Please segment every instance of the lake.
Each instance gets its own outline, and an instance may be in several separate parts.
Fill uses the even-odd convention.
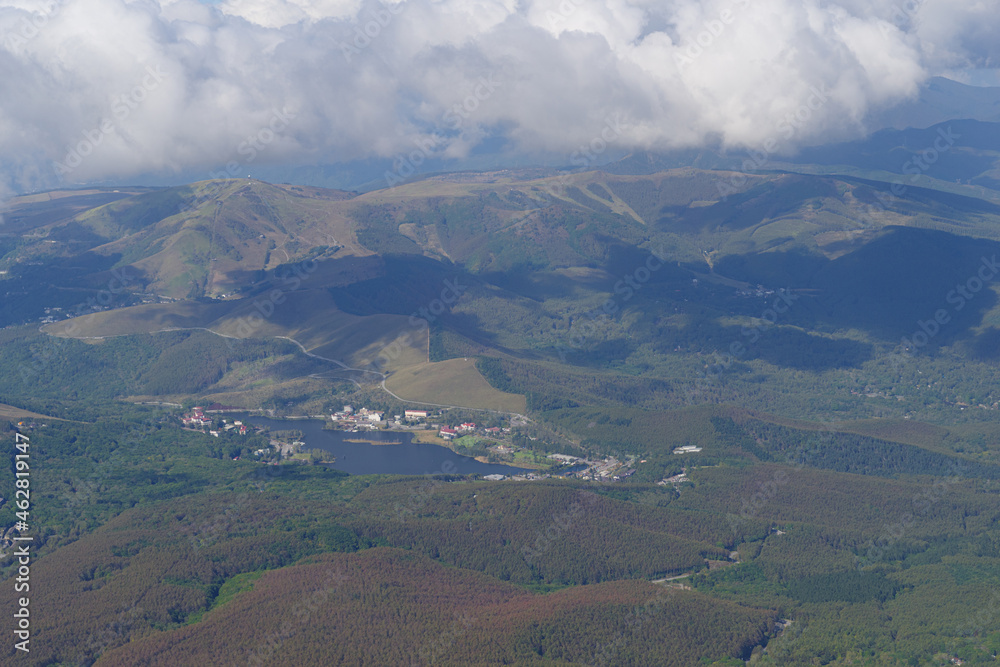
[[[325,422],[318,420],[283,420],[253,416],[242,418],[245,423],[269,427],[271,431],[298,430],[302,432],[306,450],[319,449],[334,454],[336,460],[330,467],[352,474],[380,474],[431,475],[449,472],[456,474],[521,474],[529,471],[505,465],[481,463],[473,458],[459,455],[442,446],[412,442],[412,434],[405,432],[366,431],[355,433],[322,429]],[[387,442],[401,442],[404,444],[378,445],[347,441],[360,439]]]

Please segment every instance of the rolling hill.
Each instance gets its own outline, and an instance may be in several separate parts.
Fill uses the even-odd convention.
[[[983,199],[913,186],[896,196],[885,182],[845,176],[708,171],[687,167],[651,174],[500,172],[436,176],[363,195],[246,180],[218,181],[134,194],[79,212],[79,197],[66,197],[73,209],[34,230],[3,258],[9,320],[32,311],[42,302],[61,305],[47,331],[84,338],[201,327],[229,337],[291,337],[308,353],[360,370],[329,374],[328,379],[381,380],[382,372],[397,373],[386,384],[400,399],[483,408],[521,405],[511,394],[560,400],[620,401],[647,408],[675,407],[690,399],[697,376],[715,377],[710,393],[735,389],[743,396],[770,373],[793,379],[786,370],[828,373],[841,396],[888,381],[880,368],[889,352],[947,302],[949,291],[972,275],[1000,237],[1000,207]],[[990,359],[997,296],[987,289],[952,314],[929,348]],[[444,361],[483,357],[499,359],[522,379],[484,389],[479,371],[467,365],[458,377]],[[753,341],[739,363],[717,374],[704,358],[748,337]],[[771,325],[760,320],[768,294],[781,294],[791,308]],[[795,417],[794,391],[760,401],[789,405],[777,411]],[[881,377],[849,390],[860,368]],[[582,372],[580,382],[546,381]],[[990,406],[998,399],[981,395],[975,401]]]
[[[515,171],[436,176],[361,195],[233,180],[146,192],[88,193],[19,203],[22,235],[4,240],[0,400],[35,413],[74,417],[32,431],[32,484],[38,488],[37,631],[39,662],[113,664],[337,663],[486,665],[497,654],[508,664],[743,664],[915,664],[987,657],[999,635],[967,633],[970,605],[982,609],[997,585],[1000,404],[1000,288],[990,266],[1000,247],[1000,208],[986,198],[915,185],[898,194],[875,176],[717,171],[686,167],[653,173]],[[205,400],[287,414],[322,414],[346,404],[398,411],[411,402],[460,407],[440,419],[511,426],[509,442],[535,457],[556,453],[623,462],[619,479],[488,480],[444,472],[423,478],[349,475],[317,465],[266,465],[255,452],[270,445],[266,434],[214,437],[180,429],[175,406],[138,406],[124,401],[190,405]],[[466,452],[496,455],[472,435]],[[0,475],[2,496],[12,498],[14,478]],[[520,413],[478,417],[471,409]]]

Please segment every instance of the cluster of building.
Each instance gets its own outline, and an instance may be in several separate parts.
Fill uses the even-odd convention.
[[[360,430],[365,429],[376,430],[383,421],[383,413],[365,408],[356,411],[351,405],[344,405],[342,410],[331,414],[330,417],[333,422],[351,430]],[[398,422],[398,415],[396,419]]]
[[[241,435],[247,435],[248,427],[242,421],[236,420],[230,423],[227,419],[223,419],[223,430],[228,432],[234,430]]]
[[[775,290],[759,284],[755,287],[739,289],[735,291],[736,296],[744,298],[765,298],[774,294],[775,294]],[[784,289],[779,290],[783,293]]]
[[[21,429],[28,429],[33,430],[37,428],[43,428],[47,427],[47,424],[39,424],[33,421],[17,421],[17,427]]]
[[[566,473],[566,476],[593,481],[623,481],[632,476],[636,471],[633,466],[635,462],[633,457],[624,462],[618,460],[614,457],[608,457],[599,461],[592,461],[579,457],[561,454],[549,454],[547,458],[559,461],[565,464],[576,466],[580,469]]]
[[[633,475],[637,471],[632,467],[634,460],[620,462],[612,456],[600,461],[592,461],[579,457],[561,454],[549,454],[546,458],[566,464],[580,466],[580,470],[574,470],[560,474],[565,477],[572,477],[584,480],[606,482],[624,481]],[[552,474],[544,473],[529,472],[522,474],[509,476],[500,474],[485,475],[484,479],[492,481],[531,481],[551,478]]]
[[[686,468],[682,468],[682,473],[668,477],[656,483],[659,485],[664,486],[669,484],[674,486],[675,488],[682,483],[690,481],[686,474]]]
[[[50,308],[45,308],[44,311],[45,315],[39,319],[42,324],[46,324],[55,322],[57,317],[62,317],[62,308],[58,307],[54,307]],[[97,308],[102,308],[99,306],[94,306]]]
[[[482,479],[489,481],[537,481],[551,478],[551,474],[528,472],[521,474],[513,475],[493,474],[485,475]]]
[[[185,427],[201,429],[212,427],[213,420],[204,414],[204,408],[200,407],[194,407],[191,413],[186,414],[181,417],[181,421]]]
[[[458,426],[441,426],[439,430],[439,436],[446,440],[450,440],[454,438],[479,432],[492,437],[498,437],[504,434],[512,432],[510,428],[491,427],[487,428],[477,427],[477,423],[464,423]],[[502,453],[508,453],[513,452],[513,448],[508,448],[510,452],[499,452]]]
[[[147,304],[154,303],[171,303],[178,299],[157,295],[145,295],[136,301],[133,296],[133,300],[113,304],[103,305],[92,300],[87,303],[87,312],[104,311],[113,310],[127,307],[135,303]],[[45,307],[43,316],[38,318],[43,325],[80,316],[80,309],[64,309],[60,307]],[[5,275],[8,271],[0,271],[0,275]]]
[[[182,415],[181,420],[185,427],[201,430],[210,429],[213,424],[213,420],[205,414],[206,409],[202,407],[193,407],[192,412]],[[243,436],[247,435],[248,431],[248,426],[241,421],[235,420],[231,422],[227,419],[222,419],[223,427],[224,432],[234,431]],[[215,437],[219,437],[220,431],[216,430],[209,430],[209,434]]]
[[[382,412],[362,408],[356,410],[353,406],[345,405],[341,410],[330,415],[330,419],[336,424],[350,430],[374,430],[385,425],[395,428],[407,428],[403,423],[424,422],[430,418],[439,414],[424,410],[413,409],[404,411],[402,415],[393,415],[391,420]],[[439,436],[447,440],[466,435],[476,433],[495,437],[499,437],[505,433],[510,433],[512,429],[495,427],[483,428],[472,422],[468,422],[456,426],[437,424],[424,424],[419,427],[437,429]]]

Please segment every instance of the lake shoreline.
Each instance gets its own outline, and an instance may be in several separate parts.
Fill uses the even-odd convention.
[[[305,450],[320,449],[333,455],[335,459],[334,468],[350,474],[438,475],[442,474],[483,475],[501,474],[507,476],[524,474],[527,470],[512,465],[483,462],[456,452],[449,447],[415,438],[416,433],[409,431],[380,430],[359,432],[323,428],[328,422],[322,419],[297,419],[291,420],[261,416],[247,416],[245,421],[256,426],[267,426],[271,431],[287,430],[293,428],[302,432]],[[425,430],[418,433],[430,434]]]

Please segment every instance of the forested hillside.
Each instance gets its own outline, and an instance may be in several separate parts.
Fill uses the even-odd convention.
[[[30,436],[35,548],[37,664],[367,664],[828,665],[991,664],[1000,630],[989,613],[997,586],[1000,401],[995,382],[1000,319],[996,282],[1000,210],[984,199],[916,186],[890,200],[877,179],[798,173],[743,175],[686,168],[649,175],[533,172],[433,177],[362,195],[236,180],[154,191],[102,192],[14,202],[20,237],[2,239],[0,403],[14,406],[4,437],[19,429]],[[502,480],[440,466],[414,475],[350,475],[306,451],[279,463],[269,431],[238,436],[180,429],[183,412],[213,402],[283,416],[320,416],[328,429],[348,405],[380,413],[372,427],[446,454],[478,456],[481,464],[530,460],[537,471]],[[2,525],[15,523],[14,476],[0,479]],[[471,423],[470,433],[449,443],[442,428]],[[357,435],[350,446],[380,449]],[[402,418],[417,407],[428,417]]]

